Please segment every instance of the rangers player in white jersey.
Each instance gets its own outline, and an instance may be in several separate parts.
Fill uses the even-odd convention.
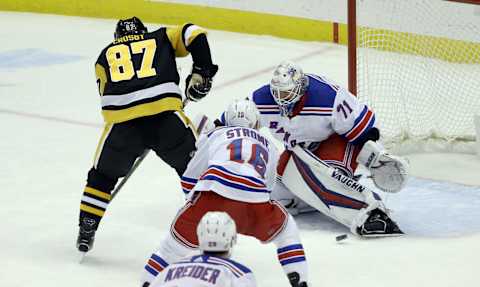
[[[215,286],[224,287],[256,287],[255,279],[250,269],[239,263],[229,258],[231,254],[231,250],[235,244],[237,234],[235,222],[226,212],[207,212],[202,218],[197,228],[197,235],[200,249],[203,253],[171,264],[160,273],[149,287],[211,287]]]
[[[313,207],[324,214],[345,225],[355,234],[367,237],[389,236],[403,234],[394,221],[392,221],[379,195],[357,181],[355,171],[359,163],[368,168],[376,186],[387,192],[398,192],[405,185],[407,164],[403,159],[389,154],[378,142],[381,133],[376,126],[375,113],[345,89],[318,75],[304,74],[299,66],[287,60],[275,68],[270,84],[260,88],[253,93],[253,100],[260,112],[262,125],[268,128],[274,137],[282,141],[286,149],[281,156],[277,167],[278,179],[271,197],[277,199],[294,213]]]
[[[308,280],[306,257],[295,221],[279,203],[270,199],[270,192],[275,180],[275,167],[279,158],[274,145],[257,131],[259,115],[254,103],[248,100],[242,100],[233,102],[221,117],[223,125],[206,134],[202,135],[197,143],[197,152],[190,162],[182,178],[182,187],[189,200],[178,213],[171,226],[171,231],[156,251],[152,254],[145,267],[144,282],[149,283],[154,277],[171,263],[189,255],[191,251],[199,248],[199,241],[195,229],[203,215],[209,211],[219,211],[226,212],[235,220],[238,233],[254,237],[263,242],[273,242],[277,247],[278,259],[292,287],[306,287]]]

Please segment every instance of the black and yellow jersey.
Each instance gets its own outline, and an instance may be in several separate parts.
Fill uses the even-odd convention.
[[[116,39],[101,52],[95,65],[95,70],[99,92],[101,97],[102,113],[106,123],[118,123],[145,116],[152,115],[171,110],[177,111],[183,108],[179,79],[175,58],[189,55],[187,48],[198,35],[207,33],[204,29],[192,24],[185,24],[177,27],[164,27],[152,32],[136,35],[129,35]]]

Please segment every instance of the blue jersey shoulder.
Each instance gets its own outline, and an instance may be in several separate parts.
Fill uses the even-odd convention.
[[[308,97],[304,107],[319,107],[332,108],[337,94],[338,87],[319,76],[311,74],[307,74],[309,81],[309,85],[307,91]]]
[[[271,93],[269,85],[267,84],[258,89],[253,92],[252,100],[258,105],[276,105],[276,103]]]
[[[269,85],[265,85],[253,92],[252,100],[256,105],[261,115],[266,115],[271,114],[269,115],[279,114],[279,108],[272,95],[270,89]]]
[[[222,257],[206,255],[198,255],[191,258],[189,262],[200,262],[204,263],[217,265],[221,265],[226,267],[233,272],[236,277],[240,276],[247,273],[251,273],[252,271],[250,269],[243,265],[233,260]]]
[[[241,272],[246,273],[250,273],[252,272],[250,269],[243,265],[231,259],[228,259],[223,257],[211,256],[207,256],[209,258],[206,260],[210,259],[214,259],[216,262],[217,260],[223,262],[228,265],[232,265],[239,269]],[[205,256],[207,255],[203,255]]]
[[[232,127],[224,126],[219,126],[217,127],[216,127],[211,131],[207,134],[207,136],[209,139],[212,135],[213,134],[221,130],[224,130]]]
[[[192,257],[188,260],[189,259],[176,263],[204,263],[218,265],[223,265],[230,269],[234,267],[240,271],[245,274],[247,273],[251,273],[252,271],[250,269],[243,265],[231,259],[226,258],[217,256],[206,255],[202,254],[203,255],[197,255]]]

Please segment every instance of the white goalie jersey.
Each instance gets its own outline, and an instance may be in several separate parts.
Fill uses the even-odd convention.
[[[256,130],[248,128],[234,127],[219,127],[207,134],[203,134],[198,141],[196,154],[190,162],[181,180],[182,189],[190,199],[196,191],[212,191],[224,197],[235,200],[254,203],[270,201],[270,192],[274,184],[276,165],[278,158],[278,153],[274,145]]]
[[[222,287],[256,287],[255,279],[250,269],[233,260],[220,257],[204,255],[198,255],[188,259],[172,264],[159,274],[149,287],[211,287],[215,286]]]
[[[311,74],[307,74],[309,85],[307,90],[294,111],[292,117],[283,116],[270,91],[269,85],[265,85],[254,92],[252,98],[260,112],[262,126],[269,128],[273,136],[283,142],[288,149],[299,143],[304,143],[308,144],[323,141],[333,134],[337,134],[350,143],[355,144],[357,140],[376,124],[375,115],[365,104],[361,103],[351,94],[346,90],[331,81],[319,76]]]

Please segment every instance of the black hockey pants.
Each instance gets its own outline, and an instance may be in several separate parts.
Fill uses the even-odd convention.
[[[195,133],[189,124],[188,118],[181,112],[168,111],[156,115],[134,119],[126,122],[106,126],[99,143],[95,157],[94,165],[88,174],[87,184],[83,193],[80,209],[80,224],[85,217],[95,221],[94,227],[96,229],[111,199],[111,193],[119,178],[124,177],[132,167],[136,159],[147,149],[153,150],[158,156],[175,170],[180,177],[183,173],[195,150]]]

